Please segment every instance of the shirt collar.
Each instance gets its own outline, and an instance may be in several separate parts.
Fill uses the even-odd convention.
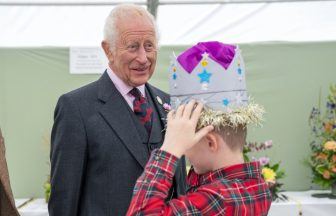
[[[115,74],[109,66],[107,68],[107,72],[110,78],[116,87],[123,97],[129,93],[134,87],[130,86],[127,84]],[[145,92],[145,85],[142,85],[137,87],[140,91],[142,95],[142,96],[146,97]]]
[[[250,162],[246,163],[238,164],[226,167],[200,175],[196,174],[193,168],[192,167],[188,175],[188,183],[190,187],[194,187],[206,184],[209,184],[217,180],[224,179],[229,180],[238,179],[242,179],[261,178],[260,167],[260,165],[258,161],[253,161],[255,162]]]

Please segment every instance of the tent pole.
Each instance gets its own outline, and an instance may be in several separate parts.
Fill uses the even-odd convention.
[[[147,10],[154,16],[155,20],[157,16],[157,11],[159,4],[159,0],[147,0]]]

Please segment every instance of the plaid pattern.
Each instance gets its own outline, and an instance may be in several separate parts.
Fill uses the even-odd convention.
[[[165,201],[168,195],[169,188],[172,186],[173,176],[178,162],[178,158],[168,153],[158,149],[152,152],[151,158],[147,164],[144,172],[138,179],[135,187],[133,197],[127,215],[204,215],[262,216],[267,214],[271,204],[271,195],[266,183],[262,179],[258,162],[254,162],[235,165],[202,175],[198,175],[192,170],[189,172],[188,179],[189,188],[186,195],[169,201]]]
[[[130,94],[134,96],[135,98],[133,102],[133,108],[134,112],[146,129],[148,133],[149,134],[150,134],[152,123],[153,110],[147,101],[145,97],[142,96],[140,90],[136,88],[133,88],[130,92]]]

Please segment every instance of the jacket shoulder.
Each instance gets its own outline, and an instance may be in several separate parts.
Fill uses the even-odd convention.
[[[170,95],[167,93],[154,86],[150,84],[147,84],[148,88],[150,88],[150,89],[155,95],[159,95],[158,96],[163,98],[165,102],[166,101],[170,101]]]
[[[79,88],[73,90],[62,95],[64,97],[69,97],[75,99],[81,99],[90,96],[97,95],[98,87],[98,81],[93,81],[95,82],[90,83]]]

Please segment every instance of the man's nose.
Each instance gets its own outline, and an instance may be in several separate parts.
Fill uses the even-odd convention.
[[[138,51],[137,59],[140,64],[146,64],[148,60],[147,55],[147,53],[144,47],[142,46],[141,46]]]

